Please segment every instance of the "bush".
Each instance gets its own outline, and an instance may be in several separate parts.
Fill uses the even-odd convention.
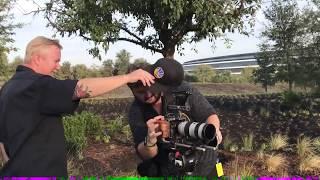
[[[113,136],[118,133],[122,132],[122,128],[125,126],[124,121],[124,116],[120,115],[118,116],[114,119],[112,120],[108,120],[106,125],[107,133],[108,135]]]
[[[296,146],[297,150],[297,154],[300,160],[305,159],[309,156],[311,156],[315,154],[315,150],[311,139],[308,137],[301,137],[299,138],[298,138]]]
[[[272,135],[269,143],[270,150],[279,150],[285,148],[287,145],[288,147],[288,139],[287,137],[280,134],[275,134],[277,135]]]
[[[83,149],[84,149],[87,144],[87,137],[92,136],[104,136],[103,133],[103,122],[101,118],[101,117],[89,112],[84,111],[80,113],[76,113],[73,115],[63,117],[63,121],[66,141],[68,153],[69,152],[78,155],[81,159]]]
[[[283,104],[288,107],[291,108],[295,107],[295,106],[300,104],[301,100],[301,96],[298,94],[294,92],[290,91],[285,91],[282,96]]]
[[[253,134],[251,133],[248,135],[244,135],[246,136],[242,137],[243,146],[242,150],[245,151],[252,151],[253,149]]]

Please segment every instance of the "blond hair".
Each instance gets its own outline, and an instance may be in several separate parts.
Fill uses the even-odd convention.
[[[29,62],[33,54],[41,52],[43,49],[49,46],[53,46],[51,45],[58,47],[60,49],[62,49],[62,47],[59,42],[59,40],[51,39],[47,38],[43,36],[37,36],[29,42],[26,48],[25,56],[24,61],[25,63]]]

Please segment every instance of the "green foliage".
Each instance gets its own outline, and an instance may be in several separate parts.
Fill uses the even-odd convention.
[[[185,72],[185,75],[184,80],[188,82],[197,82],[198,80],[196,76],[195,74],[194,76],[194,73]]]
[[[73,78],[72,74],[71,63],[67,61],[65,62],[63,62],[59,70],[55,73],[55,77],[59,79],[71,79]]]
[[[195,69],[194,74],[197,78],[199,81],[200,82],[205,83],[207,82],[211,82],[215,75],[215,71],[214,70],[211,66],[207,65],[201,65],[199,66]]]
[[[116,74],[124,74],[126,73],[130,63],[130,58],[131,56],[129,52],[123,49],[124,50],[121,50],[118,54],[117,52],[114,68],[117,72]]]
[[[128,140],[131,140],[132,136],[132,131],[131,133],[130,125],[128,124],[124,126],[123,126],[121,130],[121,132],[126,136],[124,137]]]
[[[232,78],[231,73],[230,71],[218,71],[213,79],[213,82],[218,83],[230,83],[232,82]]]
[[[8,65],[8,60],[6,55],[3,51],[2,54],[0,51],[0,77],[2,81],[7,79],[9,70]]]
[[[140,66],[145,64],[149,64],[145,58],[138,58],[134,60],[133,64],[137,66]]]
[[[282,93],[282,98],[283,104],[289,107],[293,107],[300,104],[302,98],[301,95],[300,95],[297,93],[290,91],[286,91]]]
[[[124,123],[125,119],[124,121],[124,116],[120,115],[118,116],[114,119],[112,120],[108,120],[106,126],[106,130],[107,128],[108,135],[113,136],[117,133],[122,132],[123,127],[125,126]]]
[[[283,1],[285,0],[277,0],[272,2],[270,7],[264,12],[266,18],[270,23],[265,27],[265,31],[262,32],[262,36],[268,39],[263,43],[270,44],[275,44],[269,49],[274,52],[272,54],[273,56],[268,58],[273,58],[273,62],[276,68],[278,80],[288,82],[290,91],[292,90],[292,86],[296,73],[294,67],[296,62],[294,56],[295,49],[299,49],[299,43],[300,43],[297,39],[301,32],[301,27],[299,23],[300,14],[295,0]]]
[[[269,21],[265,27],[265,29],[262,33],[262,37],[266,39],[261,45],[260,49],[262,52],[261,57],[258,57],[259,70],[255,72],[256,82],[262,83],[266,90],[268,85],[272,85],[276,82],[281,81],[289,83],[289,91],[291,91],[294,84],[304,87],[318,87],[320,84],[320,45],[320,25],[319,21],[314,21],[315,19],[319,19],[320,17],[319,9],[313,7],[317,6],[316,1],[310,6],[300,10],[296,0],[274,0],[271,4],[264,12],[266,19]]]
[[[87,69],[86,65],[82,64],[78,64],[72,67],[72,73],[73,79],[82,79],[88,77],[88,67]]]
[[[12,62],[10,63],[9,64],[9,74],[12,75],[15,73],[17,66],[23,64],[23,58],[19,57],[21,56],[16,56]]]
[[[114,67],[113,62],[113,60],[111,59],[107,59],[109,60],[103,61],[102,66],[101,72],[102,76],[107,77],[112,76],[113,74]]]
[[[232,141],[229,135],[228,134],[223,138],[223,142],[222,140],[224,150],[230,150],[230,149],[232,145]]]
[[[241,77],[243,78],[245,82],[252,83],[254,82],[253,75],[253,71],[254,73],[255,68],[251,68],[250,67],[242,69],[241,73]]]
[[[253,79],[255,83],[261,83],[262,86],[265,90],[266,93],[268,90],[268,86],[271,86],[275,85],[276,81],[275,74],[275,66],[272,61],[272,52],[269,51],[269,44],[262,44],[260,47],[261,52],[258,56],[257,58],[257,62],[259,66],[259,68],[253,71]]]
[[[101,77],[102,76],[101,67],[96,65],[92,65],[88,70],[88,77]]]
[[[0,54],[5,53],[7,53],[12,50],[16,50],[15,48],[10,45],[14,42],[14,39],[11,37],[15,34],[14,30],[17,28],[19,28],[23,25],[13,23],[12,21],[14,17],[10,10],[11,10],[13,5],[14,5],[15,1],[7,0],[1,0],[0,3]]]
[[[301,43],[299,51],[297,51],[297,66],[293,67],[299,71],[299,75],[296,76],[295,83],[300,86],[305,87],[318,88],[320,85],[320,20],[319,22],[320,17],[319,0],[314,0],[312,4],[310,1],[310,5],[304,8],[301,14],[300,25],[303,30],[302,36],[298,38]]]
[[[156,1],[148,0],[142,1],[138,0],[126,1],[112,0],[108,1],[86,0],[69,1],[61,0],[56,0],[46,4],[46,8],[38,10],[45,12],[46,19],[50,19],[49,25],[55,29],[60,35],[64,36],[79,35],[85,40],[95,42],[94,46],[89,52],[95,56],[100,57],[99,48],[107,50],[110,44],[119,41],[127,41],[140,46],[151,51],[160,53],[165,57],[173,57],[176,48],[180,51],[182,44],[187,43],[198,42],[208,37],[211,42],[224,33],[238,31],[246,35],[253,25],[255,11],[259,8],[260,0],[224,1],[177,0],[173,1],[163,0]]]
[[[103,128],[104,128],[103,123],[101,117],[89,112],[84,111],[80,113],[76,113],[73,115],[63,117],[63,121],[66,141],[68,152],[78,155],[80,158],[82,155],[83,149],[86,147],[87,143],[87,138],[93,135],[96,139],[100,139],[104,137]]]

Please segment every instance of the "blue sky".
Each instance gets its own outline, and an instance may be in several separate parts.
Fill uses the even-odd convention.
[[[254,34],[249,37],[235,33],[236,34],[228,34],[227,37],[233,41],[231,47],[227,48],[223,40],[216,40],[215,49],[212,48],[212,43],[209,43],[208,40],[204,40],[194,45],[185,45],[184,56],[179,56],[177,52],[175,55],[175,59],[182,63],[191,60],[210,57],[242,53],[254,52],[258,51],[257,45],[261,41],[257,38],[262,29],[263,17],[260,10],[257,15],[256,24],[254,28]],[[46,27],[46,21],[41,14],[36,16],[30,15],[25,15],[23,14],[37,7],[29,0],[18,0],[14,7],[13,12],[15,16],[15,21],[25,23],[23,27],[15,30],[15,37],[14,35],[15,42],[13,45],[19,49],[17,52],[11,52],[8,57],[10,61],[16,56],[23,57],[25,52],[24,50],[27,43],[33,38],[40,35],[50,37],[54,34],[53,29]],[[88,52],[88,50],[91,46],[89,42],[85,41],[80,38],[72,36],[73,37],[63,37],[57,36],[63,46],[62,55],[62,61],[68,61],[72,64],[86,64],[87,66],[96,65],[101,65],[101,61],[92,57]],[[115,59],[116,54],[122,49],[129,51],[132,56],[131,60],[142,57],[146,59],[151,63],[152,63],[163,56],[158,53],[153,54],[149,51],[131,43],[123,42],[118,42],[114,44],[111,44],[107,54],[103,55],[103,59]],[[194,46],[198,52],[195,52],[191,50]]]

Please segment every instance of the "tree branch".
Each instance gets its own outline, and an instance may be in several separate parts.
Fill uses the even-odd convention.
[[[121,41],[125,41],[133,43],[137,45],[139,45],[146,48],[151,50],[155,52],[162,53],[162,50],[154,47],[154,46],[147,45],[146,43],[142,42],[127,38],[123,38],[119,37],[121,38],[107,38],[99,42],[103,43],[101,42],[110,42]],[[89,37],[85,36],[84,34],[80,34],[80,36],[84,38],[84,39],[88,41],[92,41],[94,40]]]
[[[137,39],[138,41],[143,42],[144,42],[141,38],[132,32],[127,28],[123,26],[122,26],[119,28],[126,32],[130,35]]]

